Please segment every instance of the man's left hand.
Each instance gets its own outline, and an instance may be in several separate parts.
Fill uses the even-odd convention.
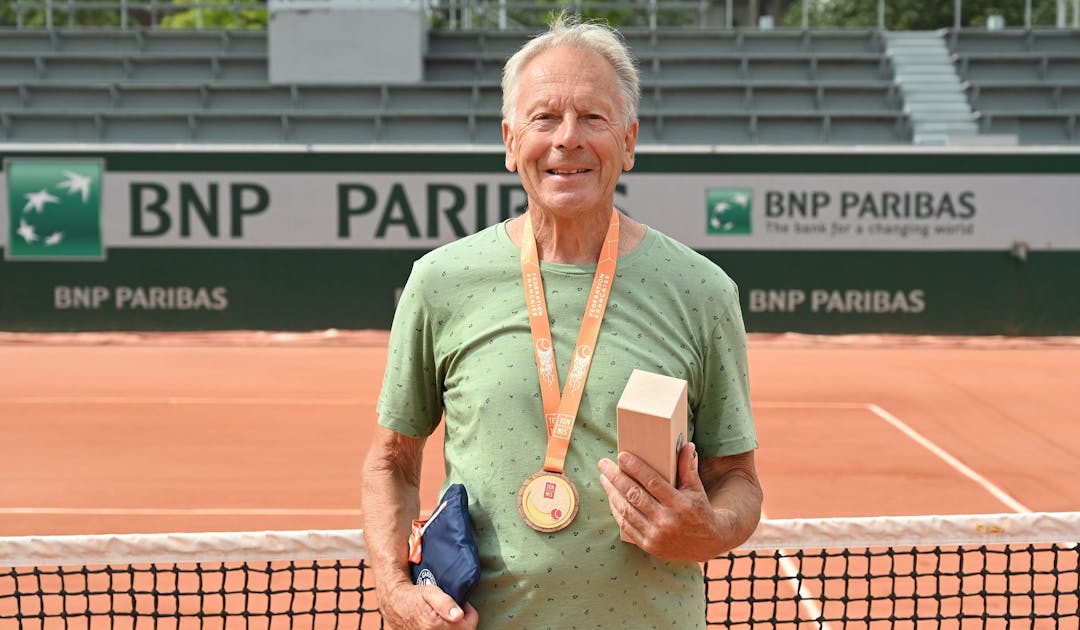
[[[678,486],[673,486],[654,469],[638,457],[626,452],[618,453],[618,466],[608,458],[600,460],[601,481],[607,493],[611,510],[623,534],[623,539],[660,558],[671,560],[706,561],[727,550],[724,545],[730,537],[734,515],[727,511],[714,508],[699,476],[696,446],[689,442],[680,450],[677,471]]]

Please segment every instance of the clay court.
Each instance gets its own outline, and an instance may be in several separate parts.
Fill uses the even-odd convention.
[[[187,335],[5,336],[0,342],[0,421],[5,465],[0,473],[0,535],[360,528],[361,463],[375,419],[374,407],[384,368],[386,332],[275,335],[260,333]],[[750,344],[752,391],[761,447],[757,454],[769,518],[1067,511],[1080,507],[1080,489],[1074,481],[1080,462],[1080,408],[1074,403],[1080,365],[1080,340],[1069,338],[806,337],[753,335]],[[431,439],[422,492],[425,507],[433,505],[441,481],[440,440]]]

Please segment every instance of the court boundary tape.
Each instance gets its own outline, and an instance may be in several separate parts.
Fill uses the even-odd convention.
[[[265,397],[253,396],[247,397],[227,396],[223,397],[201,396],[0,396],[0,405],[152,405],[269,405],[292,406],[354,406],[373,405],[375,401],[360,398],[312,397]]]
[[[389,340],[389,329],[339,329],[329,328],[305,331],[233,330],[196,331],[130,331],[38,332],[0,331],[0,346],[48,347],[53,346],[155,346],[198,347],[214,346],[231,347],[386,347]],[[792,348],[802,349],[831,348],[872,349],[913,348],[1008,349],[1075,348],[1080,346],[1080,335],[1040,336],[874,333],[828,334],[786,332],[782,333],[752,332],[747,334],[749,349]]]
[[[359,516],[363,513],[359,508],[206,508],[77,508],[54,507],[0,507],[0,514],[7,515],[44,516],[50,515],[59,516],[242,516]]]

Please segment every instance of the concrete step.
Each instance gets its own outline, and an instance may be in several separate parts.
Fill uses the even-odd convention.
[[[947,93],[920,92],[915,95],[908,93],[902,95],[902,99],[905,105],[920,107],[933,107],[937,106],[960,107],[969,107],[968,100],[957,98]]]
[[[943,118],[959,116],[970,116],[971,112],[970,108],[965,107],[961,108],[953,107],[949,108],[927,107],[907,107],[913,115],[926,116],[939,116]]]
[[[973,120],[973,114],[971,109],[946,111],[942,110],[928,110],[918,109],[910,110],[905,107],[905,111],[914,119],[934,122],[957,121],[961,121],[968,122]]]
[[[973,117],[969,114],[962,116],[920,116],[913,112],[910,116],[912,123],[917,126],[930,125],[955,125],[966,126],[975,124]]]
[[[949,50],[943,41],[930,45],[892,45],[888,47],[889,53],[894,56],[909,55],[940,54]]]
[[[913,117],[939,119],[939,120],[960,118],[958,119],[970,120],[973,114],[972,110],[967,107],[934,108],[926,107],[915,107],[905,104],[903,111]]]
[[[948,49],[943,46],[939,47],[903,47],[889,46],[886,51],[887,55],[894,58],[915,59],[922,57],[936,56],[938,58],[949,59],[949,54]]]
[[[948,140],[949,134],[943,133],[923,133],[915,132],[913,135],[913,143],[919,145],[943,145],[948,144]]]
[[[969,109],[969,103],[966,99],[945,93],[938,94],[928,93],[929,94],[906,95],[904,101],[908,106],[923,108],[934,108],[951,109],[956,108]]]
[[[928,145],[977,146],[1014,146],[1018,144],[1015,136],[1003,135],[990,135],[974,133],[914,133],[913,144]]]
[[[902,72],[903,76],[926,76],[949,75],[954,77],[958,76],[953,66],[940,64],[921,65],[913,64],[904,64]]]
[[[954,67],[949,64],[915,65],[900,65],[898,63],[895,67],[897,75],[916,77],[924,75],[934,76],[945,75],[956,77],[958,76]]]
[[[922,91],[914,94],[910,93],[904,94],[904,102],[910,105],[956,105],[968,107],[968,99],[964,98],[962,94],[957,94],[946,92],[936,92]]]
[[[965,94],[954,89],[940,89],[940,84],[933,84],[927,89],[921,89],[917,86],[914,87],[908,84],[905,91],[905,97],[910,100],[917,101],[956,102],[968,102]]]
[[[948,85],[951,89],[960,90],[958,77],[954,74],[924,75],[919,75],[915,76],[904,74],[897,74],[895,78],[897,82],[902,84],[907,89],[913,86],[917,90],[919,85],[934,86],[940,84]]]
[[[910,31],[893,31],[886,37],[886,41],[889,45],[898,46],[905,46],[930,43],[944,43],[944,39],[941,35],[936,33],[928,34],[921,34],[912,35]],[[902,36],[893,38],[894,34]]]
[[[915,133],[934,133],[963,134],[972,134],[977,133],[977,125],[973,123],[968,124],[950,123],[923,123],[914,125]]]
[[[898,44],[889,45],[889,50],[894,54],[917,54],[926,51],[932,51],[939,53],[949,50],[943,41],[935,42],[909,42]]]
[[[905,107],[904,111],[913,122],[924,123],[951,123],[955,122],[964,123],[972,122],[974,119],[970,111],[954,111],[950,112],[938,111],[931,111],[913,110]]]
[[[911,30],[909,31],[891,31],[886,34],[887,39],[909,39],[923,37],[940,37],[938,31],[932,30]]]
[[[915,55],[908,56],[900,55],[890,55],[890,58],[896,63],[903,63],[907,65],[951,65],[948,59],[948,57],[939,52],[936,52],[927,54],[915,56]]]

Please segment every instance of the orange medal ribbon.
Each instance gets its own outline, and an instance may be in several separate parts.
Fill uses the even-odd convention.
[[[566,382],[561,395],[536,244],[530,217],[526,217],[522,236],[521,263],[524,290],[543,403],[548,439],[544,469],[526,480],[519,494],[519,506],[526,521],[539,531],[556,531],[565,527],[577,513],[577,490],[563,473],[572,431],[614,278],[618,254],[619,228],[619,212],[613,208],[605,241],[601,251]]]

